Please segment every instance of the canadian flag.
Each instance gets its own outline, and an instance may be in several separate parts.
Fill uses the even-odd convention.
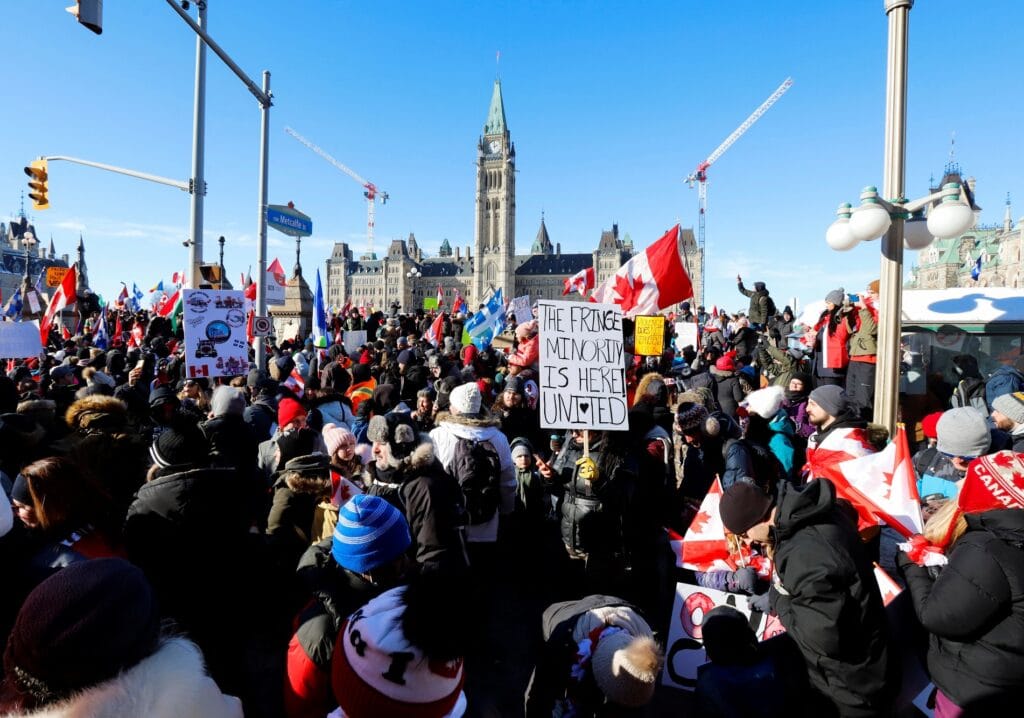
[[[883,606],[887,606],[903,591],[900,587],[884,569],[879,564],[874,563],[874,575],[876,579],[883,602]]]
[[[573,290],[578,291],[581,296],[586,297],[588,292],[594,288],[596,283],[595,268],[592,266],[577,272],[574,276],[564,279],[564,288],[562,296],[569,294]]]
[[[337,472],[332,470],[331,473],[332,482],[335,488],[331,501],[335,508],[339,508],[345,504],[353,497],[363,492],[357,485]]]
[[[455,295],[453,301],[452,312],[458,312],[465,311],[466,307],[465,301],[462,297],[460,291],[456,288],[454,291]]]
[[[862,523],[872,524],[881,520],[907,538],[923,532],[923,523],[916,483],[916,475],[913,468],[905,429],[900,425],[893,440],[883,451],[839,463],[839,475],[832,478],[838,494],[851,502],[857,511]]]
[[[423,338],[435,347],[440,343],[442,334],[444,313],[442,312],[436,317],[424,335]]]
[[[736,566],[731,554],[726,536],[724,524],[720,516],[719,507],[723,491],[720,481],[717,477],[702,501],[700,508],[682,539],[680,552],[682,567],[696,571],[735,570]]]
[[[162,302],[158,309],[157,313],[162,317],[170,316],[173,312],[181,296],[181,291],[180,287],[174,294],[162,301]]]
[[[438,307],[442,306],[444,302],[443,297],[443,291],[442,286],[443,285],[439,284],[437,290],[437,294],[436,298]]]
[[[49,334],[55,316],[63,309],[76,303],[77,299],[76,291],[77,281],[77,264],[74,264],[65,275],[50,301],[46,312],[40,322],[40,334],[43,347],[48,346]]]
[[[284,380],[283,384],[287,387],[299,398],[303,398],[305,381],[297,369],[294,369],[288,378]]]
[[[659,310],[692,297],[693,293],[692,284],[683,265],[678,246],[680,228],[677,224],[642,253],[633,257],[592,293],[591,301],[600,303],[619,304],[627,317],[654,314]]]

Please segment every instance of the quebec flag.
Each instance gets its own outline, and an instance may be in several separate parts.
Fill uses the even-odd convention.
[[[491,297],[483,308],[472,316],[464,325],[464,330],[473,344],[482,351],[489,347],[494,338],[504,330],[506,320],[505,307],[500,287]]]

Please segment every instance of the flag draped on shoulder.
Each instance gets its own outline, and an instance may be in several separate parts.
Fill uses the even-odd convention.
[[[658,240],[623,264],[616,273],[603,282],[592,294],[590,301],[620,305],[626,317],[651,314],[693,296],[692,283],[683,265],[678,246],[680,228],[677,224]]]
[[[49,333],[54,319],[61,310],[76,303],[77,299],[76,291],[77,281],[77,264],[74,264],[65,275],[60,285],[55,292],[40,323],[40,334],[42,343],[44,347],[48,344]]]
[[[583,297],[587,297],[588,293],[595,287],[596,281],[595,268],[591,266],[580,271],[564,280],[564,288],[562,294],[564,296],[575,290]]]
[[[490,298],[482,309],[477,312],[464,323],[464,332],[475,346],[482,351],[488,348],[495,337],[503,331],[506,319],[502,290],[499,288]]]
[[[318,267],[317,271],[313,307],[313,332],[314,346],[323,349],[331,342],[328,336],[327,323],[320,272]]]

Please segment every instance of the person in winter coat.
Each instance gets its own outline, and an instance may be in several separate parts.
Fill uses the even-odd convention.
[[[825,298],[826,306],[813,330],[813,368],[812,375],[815,387],[830,384],[844,386],[846,373],[849,362],[848,341],[854,321],[850,311],[851,307],[847,304],[844,289],[830,291]]]
[[[853,332],[849,338],[849,360],[845,386],[852,408],[865,419],[869,419],[874,405],[875,373],[877,357],[878,310],[875,304],[878,284],[877,280],[870,284],[867,290],[859,296],[854,306],[855,312]]]
[[[491,411],[500,422],[501,430],[509,442],[521,437],[533,441],[540,435],[539,420],[539,413],[532,410],[526,405],[525,388],[525,383],[521,377],[511,375],[503,384],[501,392],[495,400],[491,407]]]
[[[709,371],[716,381],[716,396],[722,412],[732,418],[736,418],[738,408],[745,395],[738,374],[738,368],[736,362],[736,353],[732,351],[726,353],[716,361],[714,367]]]
[[[758,329],[762,329],[775,312],[774,302],[770,299],[769,293],[764,282],[754,282],[754,290],[749,290],[744,287],[741,276],[737,274],[737,287],[740,293],[750,298],[750,302],[747,316],[751,324]]]
[[[338,525],[333,536],[310,547],[299,562],[297,573],[312,595],[311,601],[300,613],[296,621],[298,627],[289,644],[284,692],[285,715],[289,718],[322,718],[337,706],[331,687],[331,660],[340,627],[355,610],[401,581],[409,564],[406,554],[411,542],[408,524],[398,509],[379,497],[358,494],[341,507],[342,520]]]
[[[950,512],[944,539],[948,563],[936,569],[918,565],[901,551],[897,558],[919,619],[930,635],[927,663],[929,675],[938,689],[935,704],[935,718],[965,715],[1016,715],[1024,697],[1024,491],[1019,480],[1024,473],[1024,456],[1004,450],[972,461],[956,504],[958,510]]]
[[[850,411],[847,397],[843,389],[835,385],[824,385],[815,389],[810,393],[807,404],[808,419],[818,430],[809,438],[806,452],[807,464],[805,468],[811,478],[821,475],[821,467],[835,460],[836,452],[844,453],[850,458],[857,458],[876,451],[869,441],[866,429],[866,422]]]
[[[738,483],[724,492],[719,508],[725,528],[746,543],[772,546],[777,578],[769,592],[753,600],[755,609],[776,613],[790,638],[795,641],[804,657],[810,682],[818,695],[815,715],[880,716],[891,706],[897,665],[888,660],[885,614],[873,570],[852,520],[837,507],[835,488],[827,479],[814,479],[798,490],[783,482],[777,502],[752,484]]]
[[[998,396],[994,401],[991,417],[996,428],[1009,434],[1012,442],[1012,451],[1019,453],[1024,453],[1024,392],[1016,392]]]
[[[283,397],[278,404],[277,415],[277,428],[272,437],[258,445],[257,456],[257,466],[267,488],[273,485],[274,477],[279,465],[279,458],[278,443],[283,436],[303,429],[306,425],[307,411],[298,401],[290,397]]]
[[[526,369],[536,368],[539,358],[539,345],[538,325],[535,319],[517,326],[515,332],[518,345],[516,349],[508,359],[510,373],[514,375]]]
[[[499,514],[510,514],[514,509],[517,484],[508,441],[500,428],[500,421],[483,407],[481,393],[476,384],[471,383],[457,386],[450,394],[450,411],[438,415],[436,428],[430,432],[430,438],[434,445],[436,458],[447,473],[460,482],[466,480],[459,476],[455,460],[459,443],[465,441],[476,443],[490,442],[499,463],[499,475],[494,478],[498,495],[496,505],[491,516],[483,521],[466,525],[466,540],[471,550],[478,549],[473,544],[494,544],[497,540]]]
[[[315,453],[298,456],[287,460],[273,487],[273,502],[267,522],[267,532],[268,541],[282,567],[294,567],[302,555],[314,541],[313,527],[317,505],[331,496],[330,459],[324,454]]]
[[[787,479],[791,480],[795,479],[796,473],[794,439],[794,426],[782,405],[784,393],[780,387],[769,387],[750,393],[743,402],[748,414],[748,422],[744,435],[747,441],[770,452],[778,461]]]
[[[0,714],[49,718],[60,716],[146,716],[150,718],[170,718],[178,716],[217,716],[242,718],[242,707],[237,698],[224,695],[205,670],[201,652],[189,639],[161,634],[161,617],[155,597],[142,572],[125,560],[110,558],[69,566],[37,586],[23,604],[4,653],[4,679],[0,687]]]
[[[999,396],[1024,391],[1024,357],[1018,357],[1014,363],[1005,362],[990,376],[985,385],[985,396],[990,412],[994,407],[994,400]]]
[[[428,436],[417,434],[408,414],[393,413],[374,416],[369,422],[368,437],[372,443],[373,461],[366,467],[371,480],[366,493],[380,496],[401,510],[408,521],[412,535],[414,558],[423,571],[440,571],[450,575],[461,575],[468,566],[463,531],[466,521],[461,489],[456,481],[446,473],[435,455],[434,445]]]
[[[542,627],[544,644],[533,670],[525,697],[525,718],[547,718],[554,715],[593,718],[598,716],[633,715],[652,700],[663,657],[662,650],[655,640],[651,628],[638,608],[615,596],[595,594],[578,600],[552,604],[543,612]]]
[[[917,478],[918,495],[923,499],[937,494],[945,498],[954,498],[958,490],[955,483],[963,477],[953,465],[950,458],[938,450],[938,436],[937,425],[942,416],[942,412],[935,412],[924,417],[921,422],[922,432],[926,441],[912,457],[912,462]]]
[[[796,436],[803,439],[803,446],[806,447],[806,439],[814,433],[816,429],[807,416],[807,405],[811,388],[811,379],[809,375],[799,371],[793,375],[785,388],[785,393],[783,405],[789,417],[794,423]]]
[[[683,498],[700,503],[717,476],[722,480],[723,488],[753,475],[754,471],[752,459],[745,445],[741,441],[741,429],[734,420],[722,413],[709,413],[703,405],[683,400],[677,407],[675,430],[681,435],[686,446],[686,453],[683,462],[683,476],[679,491]]]
[[[257,441],[261,443],[269,440],[272,436],[273,428],[277,422],[277,402],[276,398],[277,384],[274,380],[258,378],[252,388],[252,401],[245,409],[243,413],[243,419],[250,428]]]
[[[199,426],[207,440],[211,466],[235,469],[254,507],[263,490],[257,472],[259,442],[243,417],[246,404],[244,393],[240,388],[229,386],[220,386],[214,391],[211,401],[211,418]]]

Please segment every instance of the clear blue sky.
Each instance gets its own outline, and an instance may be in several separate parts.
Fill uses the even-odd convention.
[[[293,202],[314,219],[315,235],[303,244],[304,273],[311,279],[337,240],[364,247],[366,206],[358,186],[283,132],[290,125],[392,194],[377,214],[377,249],[413,231],[424,250],[434,254],[444,237],[463,248],[473,242],[475,146],[486,116],[498,49],[508,122],[517,151],[517,249],[527,252],[544,210],[552,240],[566,251],[590,251],[613,221],[642,249],[675,222],[696,225],[696,193],[681,180],[788,75],[796,84],[710,171],[708,233],[708,301],[734,309],[745,305],[733,286],[736,273],[766,281],[780,305],[791,295],[810,302],[840,284],[853,292],[878,275],[878,243],[840,255],[827,249],[823,237],[839,201],[856,202],[862,185],[882,183],[886,22],[882,0],[835,2],[521,2],[368,3],[319,0],[292,2],[210,0],[210,32],[254,79],[269,68],[275,97],[270,150],[270,202]],[[190,172],[195,36],[162,0],[107,2],[101,37],[77,25],[59,1],[4,0],[0,14],[8,36],[21,38],[0,68],[7,106],[0,141],[0,211],[16,212],[28,160],[40,154],[68,154],[186,180]],[[1001,222],[1008,190],[1024,217],[1020,28],[1024,25],[1024,3],[1008,0],[919,2],[911,14],[907,195],[922,196],[930,175],[941,176],[955,130],[957,159],[966,173],[977,177],[983,223]],[[51,210],[31,214],[44,241],[52,234],[60,253],[72,251],[82,230],[93,287],[110,298],[122,280],[146,288],[186,266],[189,199],[184,192],[83,167],[51,164]],[[208,56],[206,258],[215,262],[218,234],[227,237],[226,264],[232,279],[255,263],[259,115],[254,98],[211,52]],[[271,230],[269,254],[291,269],[295,243]]]

